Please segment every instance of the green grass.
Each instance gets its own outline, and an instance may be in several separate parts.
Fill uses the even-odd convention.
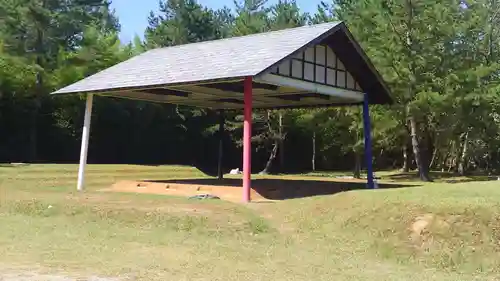
[[[122,179],[161,179],[206,177],[200,172],[190,167],[174,166],[88,165],[87,192],[75,193],[77,165],[31,165],[16,167],[0,167],[0,273],[5,266],[28,268],[41,266],[46,271],[71,273],[84,277],[98,275],[137,280],[475,280],[495,280],[500,278],[500,187],[498,182],[447,183],[445,176],[437,183],[387,190],[359,190],[332,195],[265,203],[243,205],[220,201],[191,201],[184,198],[152,195],[106,193],[96,191]],[[416,217],[432,213],[436,220],[424,234],[415,237],[410,229]],[[385,181],[396,181],[396,173],[386,173]],[[314,174],[301,177],[324,177],[328,175]]]

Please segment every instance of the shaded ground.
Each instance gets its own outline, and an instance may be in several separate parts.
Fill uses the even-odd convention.
[[[497,181],[499,178],[499,176],[491,176],[479,174],[475,175],[473,174],[465,176],[461,176],[455,173],[443,172],[431,172],[431,178],[437,182],[456,183],[476,182],[487,181]],[[418,180],[418,176],[415,172],[403,173],[395,173],[391,172],[387,173],[382,172],[383,179],[402,182],[407,181],[413,181]]]

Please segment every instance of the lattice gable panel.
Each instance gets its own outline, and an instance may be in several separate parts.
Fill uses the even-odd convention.
[[[357,82],[345,67],[341,60],[329,46],[321,44],[307,48],[304,52],[298,53],[291,58],[283,62],[278,66],[271,70],[272,74],[278,75],[295,79],[331,86],[338,88],[361,92],[363,91]]]

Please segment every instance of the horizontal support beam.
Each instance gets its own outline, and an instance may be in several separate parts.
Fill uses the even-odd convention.
[[[137,92],[142,92],[150,94],[168,96],[186,97],[190,97],[188,96],[192,93],[186,91],[182,91],[164,88],[155,88],[157,89],[139,90],[134,91]]]
[[[180,105],[196,107],[203,108],[219,108],[221,104],[207,100],[192,100],[188,99],[180,100],[171,100],[168,96],[158,95],[133,91],[127,91],[129,92],[110,93],[100,94],[100,96],[103,96],[116,98],[120,98],[132,100],[137,100],[156,103],[163,103]],[[198,103],[202,102],[203,104]]]
[[[254,79],[257,81],[263,83],[267,83],[279,86],[292,87],[300,90],[304,90],[309,92],[342,98],[350,101],[361,102],[364,100],[364,94],[362,93],[319,84],[314,83],[286,77],[270,74],[265,74]]]
[[[244,87],[243,82],[233,82],[229,83],[221,83],[207,84],[203,86],[205,87],[212,88],[228,92],[237,93],[243,95],[244,89]],[[271,91],[275,91],[279,88],[277,86],[273,85],[257,83],[253,82],[253,88]]]

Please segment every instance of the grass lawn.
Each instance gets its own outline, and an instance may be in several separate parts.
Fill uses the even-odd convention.
[[[407,177],[403,179],[387,172],[382,180],[410,182],[407,188],[351,191],[333,195],[245,205],[219,201],[193,201],[182,198],[152,195],[105,193],[96,191],[118,180],[141,179],[203,178],[202,173],[190,167],[168,166],[89,165],[87,172],[87,192],[75,193],[77,165],[32,165],[18,167],[0,166],[0,279],[15,280],[15,276],[32,274],[34,280],[66,280],[99,276],[105,280],[390,280],[500,280],[500,181],[446,183],[445,177],[436,183],[422,185]],[[429,223],[421,232],[415,233],[416,220]],[[314,174],[301,177],[324,177],[329,175]]]

